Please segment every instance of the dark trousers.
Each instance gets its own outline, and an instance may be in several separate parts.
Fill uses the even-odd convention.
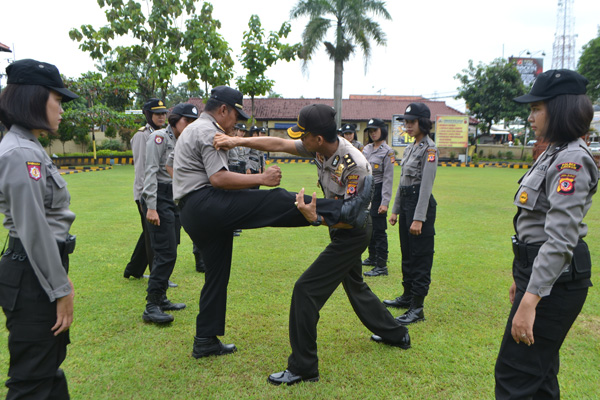
[[[27,258],[12,258],[13,254],[6,254],[0,261],[0,302],[6,317],[6,326],[9,332],[8,344],[10,363],[6,385],[8,389],[7,399],[53,399],[60,400],[69,399],[67,380],[60,367],[66,356],[69,341],[69,330],[55,337],[51,329],[56,322],[56,302],[50,302],[47,295],[41,286]]]
[[[415,195],[401,197],[400,210],[398,224],[402,258],[402,265],[403,285],[405,293],[420,297],[425,297],[428,293],[431,280],[431,271],[433,262],[436,209],[437,204],[433,196],[430,197],[428,208],[426,215],[426,219],[423,223],[421,235],[412,235],[409,230],[413,220],[418,198],[418,193]]]
[[[373,228],[372,234],[368,248],[369,258],[379,266],[384,266],[387,264],[388,256],[388,240],[386,231],[387,229],[387,214],[379,214],[378,210],[381,204],[382,198],[382,183],[375,184],[373,199],[371,203],[371,210],[370,212],[372,220]]]
[[[288,369],[297,374],[305,376],[314,376],[318,374],[317,337],[317,325],[320,317],[319,312],[328,299],[341,283],[356,314],[364,325],[372,332],[391,342],[398,342],[405,334],[406,328],[400,325],[363,280],[361,256],[368,244],[372,228],[370,222],[365,229],[330,229],[331,242],[306,271],[299,278],[294,287],[290,311],[289,332],[292,352],[288,360]]]
[[[180,231],[181,225],[179,219],[179,211],[174,204],[171,184],[162,184],[158,184],[156,209],[160,220],[160,225],[156,226],[149,223],[147,225],[148,234],[150,238],[151,248],[154,254],[153,265],[148,282],[148,286],[147,291],[149,298],[166,294],[168,286],[168,281],[173,271],[177,257],[177,247],[180,241]],[[145,201],[142,201],[142,208],[145,216],[148,209]]]
[[[227,288],[230,274],[233,242],[233,229],[250,229],[269,226],[274,227],[294,227],[310,225],[295,206],[295,194],[280,188],[269,190],[222,190],[207,186],[184,197],[179,204],[181,211],[181,222],[185,230],[200,249],[206,265],[205,282],[201,292],[199,304],[200,311],[197,317],[196,336],[205,337],[224,335],[227,294]],[[339,200],[317,199],[317,212],[331,224],[338,223],[343,202]],[[310,202],[311,198],[305,195],[305,201]]]
[[[543,297],[536,307],[536,314],[533,328],[534,344],[530,346],[515,343],[511,335],[512,321],[524,294],[522,290],[517,291],[506,326],[495,368],[495,376],[496,384],[495,389],[496,399],[560,399],[560,391],[557,376],[559,369],[559,350],[570,328],[583,307],[589,288],[573,289],[568,289],[566,284],[555,284],[549,296]]]
[[[140,278],[144,273],[147,266],[152,270],[152,261],[154,256],[152,250],[150,239],[148,232],[148,224],[146,220],[146,216],[142,208],[141,201],[136,200],[136,204],[141,220],[142,232],[139,237],[129,262],[126,267],[126,270],[133,276]]]

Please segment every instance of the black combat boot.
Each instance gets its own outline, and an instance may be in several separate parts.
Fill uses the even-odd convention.
[[[362,265],[365,266],[374,266],[376,265],[375,258],[371,258],[371,256],[369,256],[369,257],[362,261]]]
[[[213,355],[217,356],[230,354],[237,351],[237,347],[233,344],[229,344],[225,345],[215,336],[211,337],[199,337],[195,336],[192,356],[195,358],[199,358]]]
[[[410,308],[411,303],[412,299],[412,295],[408,294],[405,292],[403,295],[392,300],[384,300],[383,303],[386,307],[399,308]]]
[[[410,307],[408,311],[395,319],[402,325],[406,325],[426,320],[425,319],[423,310],[424,310],[423,302],[424,304],[424,296],[413,296],[412,301]]]
[[[348,200],[344,200],[341,210],[341,213],[339,222],[351,225],[355,228],[364,228],[367,223],[370,211],[370,205],[374,190],[373,179],[372,174],[365,177],[363,184],[363,190],[356,196]]]
[[[142,317],[145,322],[151,322],[159,324],[163,324],[172,322],[175,318],[171,315],[163,312],[160,306],[162,302],[162,296],[157,294],[148,294],[146,307]]]
[[[388,276],[387,260],[382,259],[378,259],[376,265],[372,270],[364,272],[364,275],[367,276],[373,277],[378,276]]]
[[[187,308],[185,303],[172,303],[167,297],[165,293],[162,298],[160,305],[161,310],[165,311],[169,311],[180,310]]]

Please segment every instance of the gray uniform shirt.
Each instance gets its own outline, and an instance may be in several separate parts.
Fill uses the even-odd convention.
[[[143,194],[142,195],[148,209],[156,210],[157,193],[158,183],[171,183],[172,179],[166,170],[166,164],[169,156],[174,150],[176,140],[170,125],[165,129],[158,130],[150,134],[146,144],[145,165],[145,174]]]
[[[296,149],[301,156],[308,157],[314,157],[319,173],[319,182],[324,194],[325,198],[334,199],[346,199],[354,196],[362,190],[365,177],[371,174],[371,166],[359,150],[346,140],[338,137],[338,147],[336,151],[332,156],[325,160],[324,156],[318,153],[309,152],[303,145],[301,140],[295,140]]]
[[[141,128],[134,135],[131,140],[131,145],[134,165],[135,173],[134,184],[133,188],[134,200],[137,201],[141,200],[144,186],[145,168],[146,143],[149,136],[154,130],[148,123],[146,126]]]
[[[187,194],[206,186],[210,186],[210,176],[224,169],[228,171],[228,150],[216,150],[213,146],[213,138],[217,132],[224,133],[211,115],[203,112],[196,121],[188,125],[177,141],[174,152],[173,169],[173,191],[175,204]]]
[[[256,171],[260,171],[261,165],[261,152],[258,150],[246,148],[245,156],[246,158],[246,169],[250,169]]]
[[[57,241],[65,242],[71,226],[75,218],[75,214],[69,210],[70,196],[64,180],[39,142],[29,130],[13,125],[0,144],[0,213],[5,214],[4,225],[10,236],[20,239],[41,286],[52,302],[71,293],[71,287],[59,253]]]
[[[405,150],[403,158],[401,162],[401,176],[399,186],[396,195],[392,213],[399,214],[400,210],[401,193],[400,186],[405,186],[420,185],[419,197],[413,220],[421,221],[425,221],[429,202],[437,169],[438,152],[432,139],[427,135],[417,144],[413,143],[409,144]]]
[[[370,143],[365,146],[363,150],[363,154],[370,164],[372,168],[373,180],[375,184],[382,183],[382,198],[381,205],[388,206],[390,202],[393,188],[393,173],[395,161],[395,153],[386,143],[382,143],[377,149],[374,148],[374,144]]]
[[[592,196],[596,193],[598,180],[598,169],[585,143],[581,138],[559,148],[551,147],[541,154],[535,164],[519,181],[520,186],[513,203],[520,208],[515,219],[515,227],[518,238],[521,242],[542,244],[534,263],[527,291],[542,297],[549,295],[554,283],[564,269],[570,264],[573,250],[579,239],[587,234],[587,225],[582,222],[592,203]]]

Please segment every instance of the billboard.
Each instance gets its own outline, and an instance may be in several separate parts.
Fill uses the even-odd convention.
[[[450,147],[467,148],[468,144],[468,138],[469,116],[456,116],[458,115],[448,116],[436,116],[435,133],[436,147]]]
[[[543,58],[532,58],[510,57],[508,61],[515,65],[521,76],[521,78],[525,86],[531,86],[537,76],[543,72]]]
[[[399,121],[395,119],[401,115],[393,115],[391,120],[392,134],[392,147],[406,146],[414,141],[415,139],[411,137],[406,133],[404,129],[404,125],[403,121]]]

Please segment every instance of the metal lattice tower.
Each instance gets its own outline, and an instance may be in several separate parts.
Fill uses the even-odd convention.
[[[553,48],[552,69],[569,69],[573,70],[576,68],[575,49],[575,42],[576,36],[574,32],[574,25],[573,6],[574,0],[558,0],[557,23]]]

